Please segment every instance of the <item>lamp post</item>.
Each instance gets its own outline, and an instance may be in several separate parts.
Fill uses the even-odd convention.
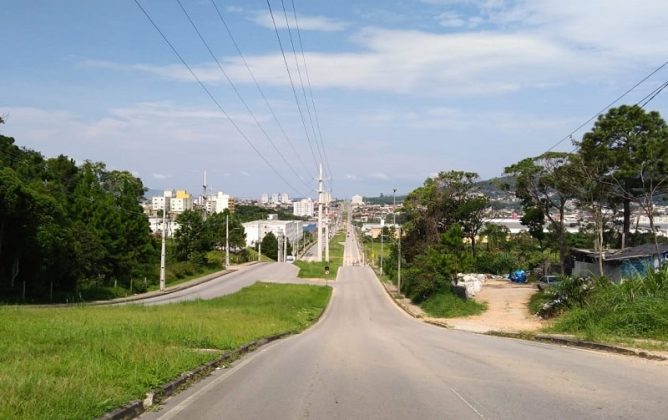
[[[400,295],[401,293],[401,233],[400,229],[397,229],[396,220],[396,187],[393,191],[393,221],[395,232],[397,235],[397,290]]]

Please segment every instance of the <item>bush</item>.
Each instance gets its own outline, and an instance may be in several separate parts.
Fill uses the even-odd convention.
[[[629,279],[617,284],[602,278],[594,279],[588,287],[575,288],[577,281],[566,282],[558,288],[571,291],[571,305],[574,309],[567,312],[558,321],[553,328],[554,331],[584,334],[590,338],[610,336],[618,336],[634,338],[647,338],[661,340],[668,340],[668,270],[664,269],[658,272],[650,272],[644,277]]]
[[[481,253],[477,255],[475,262],[475,271],[481,273],[491,273],[500,275],[508,274],[518,267],[518,261],[509,253]]]

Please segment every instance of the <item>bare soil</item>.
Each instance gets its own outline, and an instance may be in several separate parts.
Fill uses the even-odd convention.
[[[434,323],[445,325],[452,328],[482,333],[492,331],[512,332],[529,331],[535,331],[546,326],[546,322],[529,313],[528,306],[531,295],[536,292],[535,285],[513,283],[507,280],[488,279],[474,299],[479,302],[485,302],[488,308],[483,314],[466,317],[456,318],[431,318],[419,306],[412,304],[408,298],[397,299],[398,303],[413,315]],[[396,286],[386,283],[385,287],[396,297]]]

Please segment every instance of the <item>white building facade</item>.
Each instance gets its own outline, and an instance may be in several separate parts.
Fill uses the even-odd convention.
[[[291,244],[296,244],[303,236],[303,222],[299,221],[273,220],[257,220],[254,221],[243,223],[243,225],[246,235],[246,242],[247,246],[253,246],[263,239],[270,231],[277,237],[282,235],[287,237]]]
[[[314,212],[315,202],[310,198],[306,198],[299,201],[293,202],[293,214],[297,216],[304,216],[309,217],[313,216]]]

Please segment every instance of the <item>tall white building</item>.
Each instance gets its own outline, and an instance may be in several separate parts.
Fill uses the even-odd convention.
[[[361,195],[354,195],[351,200],[353,205],[364,205],[363,198]]]
[[[269,202],[269,197],[267,193],[262,193],[262,194],[260,198],[260,202],[263,204],[268,204]]]
[[[279,194],[277,193],[272,193],[271,199],[271,203],[272,203],[276,204],[279,203]]]
[[[284,192],[280,194],[280,202],[284,204],[289,204],[290,202],[290,200],[288,194],[285,192]]]
[[[314,212],[314,201],[310,198],[306,198],[299,201],[293,202],[293,214],[297,216],[309,216],[307,217],[313,216]]]
[[[215,201],[215,212],[218,213],[222,213],[226,208],[227,210],[230,206],[230,196],[227,194],[222,193],[224,192],[218,192],[214,199]]]
[[[329,204],[332,201],[330,192],[325,191],[324,190],[322,194],[323,204],[325,205]]]

